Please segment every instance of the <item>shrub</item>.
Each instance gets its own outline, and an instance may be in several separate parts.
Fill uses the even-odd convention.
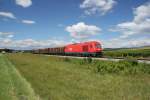
[[[62,59],[64,60],[62,61],[69,62],[72,60],[70,58],[66,57]]]
[[[86,57],[88,58],[84,58],[78,63],[82,65],[83,64],[91,64],[93,60],[91,57]]]
[[[85,60],[87,60],[87,63],[92,63],[92,59],[93,58],[89,57]]]
[[[87,67],[85,68],[88,68],[90,70],[96,72],[94,73],[107,74],[123,74],[128,75],[139,74],[143,73],[150,74],[150,65],[148,64],[142,63],[138,63],[138,61],[132,57],[127,57],[126,59],[122,60],[121,60],[118,62],[109,61],[105,61],[93,60],[93,59],[89,57],[90,58],[78,59],[72,59],[74,60],[68,59],[70,58],[61,58],[62,60],[66,62],[70,62],[70,60],[71,60],[71,64],[72,63],[82,65]]]
[[[127,58],[123,60],[123,62],[127,62],[131,64],[133,66],[137,66],[138,64],[138,60],[132,57],[127,57]]]
[[[150,74],[150,65],[148,64],[138,64],[137,60],[133,60],[127,59],[125,60],[123,60],[118,62],[102,61],[97,62],[92,66],[94,66],[93,68],[95,72],[102,74],[107,74],[105,73],[112,74],[110,73],[117,74],[134,74],[145,73]]]
[[[142,65],[141,63],[141,68],[140,69],[143,73],[147,73],[150,74],[150,65],[143,63]]]

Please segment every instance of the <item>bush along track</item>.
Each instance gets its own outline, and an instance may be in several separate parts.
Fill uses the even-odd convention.
[[[0,54],[0,100],[40,100],[39,96],[36,95],[30,85],[20,74],[17,70],[5,56]]]
[[[104,74],[119,74],[126,75],[141,74],[150,74],[150,64],[142,63],[137,63],[139,62],[135,59],[127,58],[129,59],[120,60],[119,62],[109,61],[104,61],[94,60],[91,58],[87,58],[83,59],[77,60],[79,59],[68,60],[71,62],[72,60],[72,62],[77,64],[86,66],[91,70],[97,73]]]

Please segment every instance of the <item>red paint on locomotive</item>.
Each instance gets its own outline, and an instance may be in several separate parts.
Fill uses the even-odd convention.
[[[78,43],[72,44],[68,44],[70,45],[65,46],[65,53],[97,53],[102,52],[102,48],[100,43],[96,41],[89,41],[91,42]]]

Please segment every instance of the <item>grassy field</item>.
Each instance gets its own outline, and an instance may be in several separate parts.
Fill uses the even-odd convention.
[[[6,57],[0,54],[0,100],[39,100],[38,96],[36,96],[33,90],[30,85],[20,74],[16,69],[8,60]]]
[[[108,50],[110,49],[106,50],[108,49],[104,50],[104,52],[103,53],[105,57],[127,57],[131,56],[129,57],[140,58],[149,58],[150,60],[150,47],[144,47],[142,48],[137,48],[123,49],[118,49]]]
[[[137,72],[133,74],[131,73],[123,73],[127,71],[122,69],[122,66],[118,74],[115,69],[121,65],[126,62],[118,62],[121,64],[110,62],[97,62],[93,61],[93,62],[89,61],[61,58],[43,56],[43,55],[21,54],[8,54],[7,56],[12,63],[25,79],[30,83],[32,88],[34,89],[35,93],[39,95],[41,99],[46,100],[149,100],[150,98],[150,76],[149,71],[147,72],[143,71],[140,66],[147,66],[146,69],[148,69],[150,65],[137,64],[132,62],[126,65],[127,67],[133,64],[134,68],[132,69],[131,67],[131,72],[135,69],[137,68]],[[111,66],[111,65],[116,67],[111,67],[105,68],[103,67]],[[129,68],[124,67],[123,69],[127,69]],[[102,72],[106,72],[107,73],[102,73]],[[130,70],[128,71],[126,72],[130,72]],[[103,69],[104,71],[100,70]]]

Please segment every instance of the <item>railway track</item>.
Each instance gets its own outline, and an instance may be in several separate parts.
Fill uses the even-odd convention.
[[[121,60],[124,60],[126,58],[115,58],[103,57],[99,58],[95,57],[92,57],[92,59],[97,60],[109,61],[113,61],[117,62]],[[83,57],[71,56],[67,56],[53,55],[45,55],[48,56],[55,56],[65,58],[70,58],[83,59],[88,57]],[[136,60],[140,63],[143,63],[150,64],[150,59],[138,59]]]

